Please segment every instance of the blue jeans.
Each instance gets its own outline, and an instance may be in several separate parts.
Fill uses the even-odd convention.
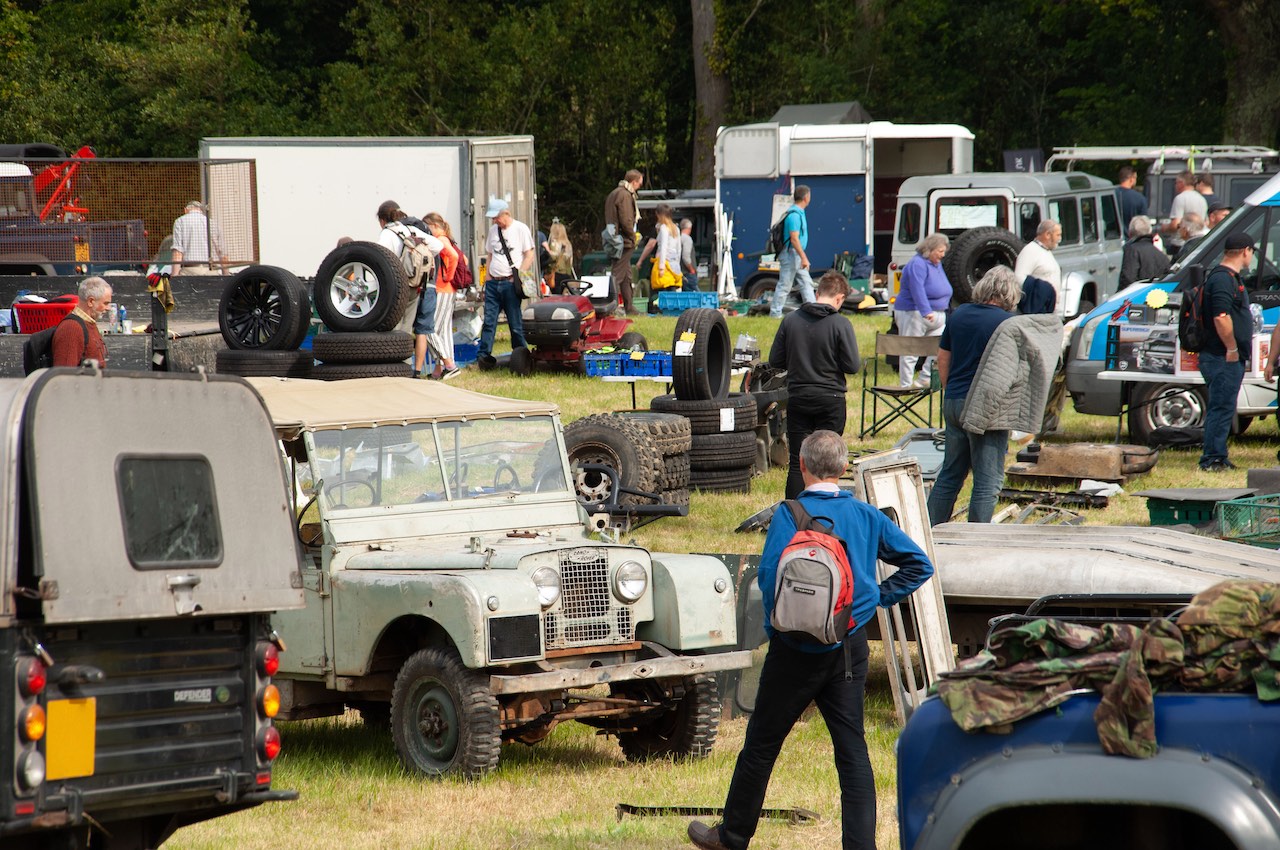
[[[771,640],[762,669],[755,709],[751,715],[725,802],[721,832],[724,845],[731,848],[745,848],[755,832],[772,770],[787,736],[811,701],[816,704],[831,736],[841,791],[842,829],[842,850],[875,850],[876,800],[874,777],[865,740],[863,699],[868,668],[868,645],[864,629],[848,634],[848,676],[844,649],[820,653],[807,653],[791,647],[778,638]]]
[[[945,451],[943,463],[928,499],[928,509],[931,526],[950,521],[957,496],[970,472],[974,475],[968,514],[968,522],[987,523],[991,521],[997,496],[1004,480],[1004,465],[1009,435],[1008,431],[988,431],[981,434],[974,434],[963,429],[959,421],[966,399],[945,397],[942,410],[945,422]]]
[[[419,299],[413,326],[414,333],[418,335],[431,334],[434,330],[434,317],[437,300],[437,293],[434,285],[430,284],[424,287]]]
[[[801,300],[805,303],[815,302],[814,285],[808,270],[801,267],[799,254],[792,247],[786,247],[779,256],[780,269],[779,277],[770,306],[770,318],[780,318],[783,313],[783,308],[794,284],[799,283]]]
[[[1225,356],[1202,351],[1199,356],[1199,369],[1205,381],[1208,398],[1204,426],[1204,436],[1202,453],[1199,463],[1202,468],[1215,461],[1228,461],[1228,438],[1236,411],[1238,395],[1244,374],[1244,362],[1227,362]]]
[[[682,278],[682,291],[687,292],[694,292],[698,291],[698,282],[697,275],[684,272]]]
[[[499,311],[505,313],[511,336],[512,348],[525,347],[526,343],[523,334],[523,325],[521,309],[521,286],[518,279],[488,279],[484,285],[485,300],[482,330],[478,347],[478,357],[490,356],[495,338]]]

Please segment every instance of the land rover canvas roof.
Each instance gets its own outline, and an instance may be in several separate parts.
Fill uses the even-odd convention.
[[[250,378],[250,382],[263,397],[277,430],[321,430],[346,427],[370,427],[393,424],[399,425],[471,418],[516,418],[528,415],[549,415],[558,413],[558,406],[546,402],[501,398],[452,387],[442,383],[405,378],[381,377],[330,382],[281,378]]]

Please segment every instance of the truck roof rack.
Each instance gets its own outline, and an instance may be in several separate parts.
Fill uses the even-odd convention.
[[[1055,147],[1054,152],[1045,163],[1045,171],[1052,171],[1055,164],[1065,164],[1065,170],[1071,170],[1077,161],[1136,160],[1147,160],[1155,162],[1152,173],[1161,173],[1165,158],[1181,162],[1192,158],[1209,164],[1201,167],[1209,169],[1213,160],[1250,163],[1252,172],[1261,173],[1263,169],[1263,160],[1280,160],[1280,151],[1260,146],[1222,145],[1165,145],[1161,146],[1089,146]]]

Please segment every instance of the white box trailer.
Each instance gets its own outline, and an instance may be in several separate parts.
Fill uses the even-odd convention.
[[[510,201],[515,217],[537,231],[534,149],[533,136],[498,136],[494,137],[267,137],[207,138],[200,141],[200,159],[245,159],[253,161],[258,203],[258,258],[262,263],[283,267],[302,277],[313,277],[321,262],[343,236],[357,240],[377,241],[376,209],[384,200],[395,200],[408,214],[421,217],[430,212],[440,212],[452,226],[455,236],[477,270],[476,247],[482,243],[487,222],[483,213],[491,195]],[[213,208],[238,204],[236,197],[210,197]]]
[[[775,122],[719,128],[715,151],[716,196],[720,211],[732,218],[732,266],[737,287],[748,297],[759,297],[772,290],[777,278],[777,264],[761,257],[770,226],[787,207],[796,184],[809,184],[813,193],[808,213],[810,254],[816,271],[826,270],[841,253],[873,255],[877,271],[884,272],[889,259],[898,186],[909,176],[972,171],[974,134],[966,128],[955,124],[895,124],[881,120],[862,124],[781,125]]]

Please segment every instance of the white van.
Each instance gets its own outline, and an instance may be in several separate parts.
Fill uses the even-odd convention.
[[[908,177],[898,191],[896,224],[891,255],[892,293],[896,297],[902,268],[914,254],[916,246],[930,233],[942,232],[952,241],[943,263],[959,304],[968,301],[973,284],[997,263],[1013,267],[1024,244],[1034,238],[1039,222],[1050,218],[1062,224],[1063,238],[1054,255],[1062,269],[1062,288],[1057,311],[1068,318],[1088,311],[1118,289],[1124,234],[1120,223],[1115,188],[1111,182],[1085,173],[992,172]]]

